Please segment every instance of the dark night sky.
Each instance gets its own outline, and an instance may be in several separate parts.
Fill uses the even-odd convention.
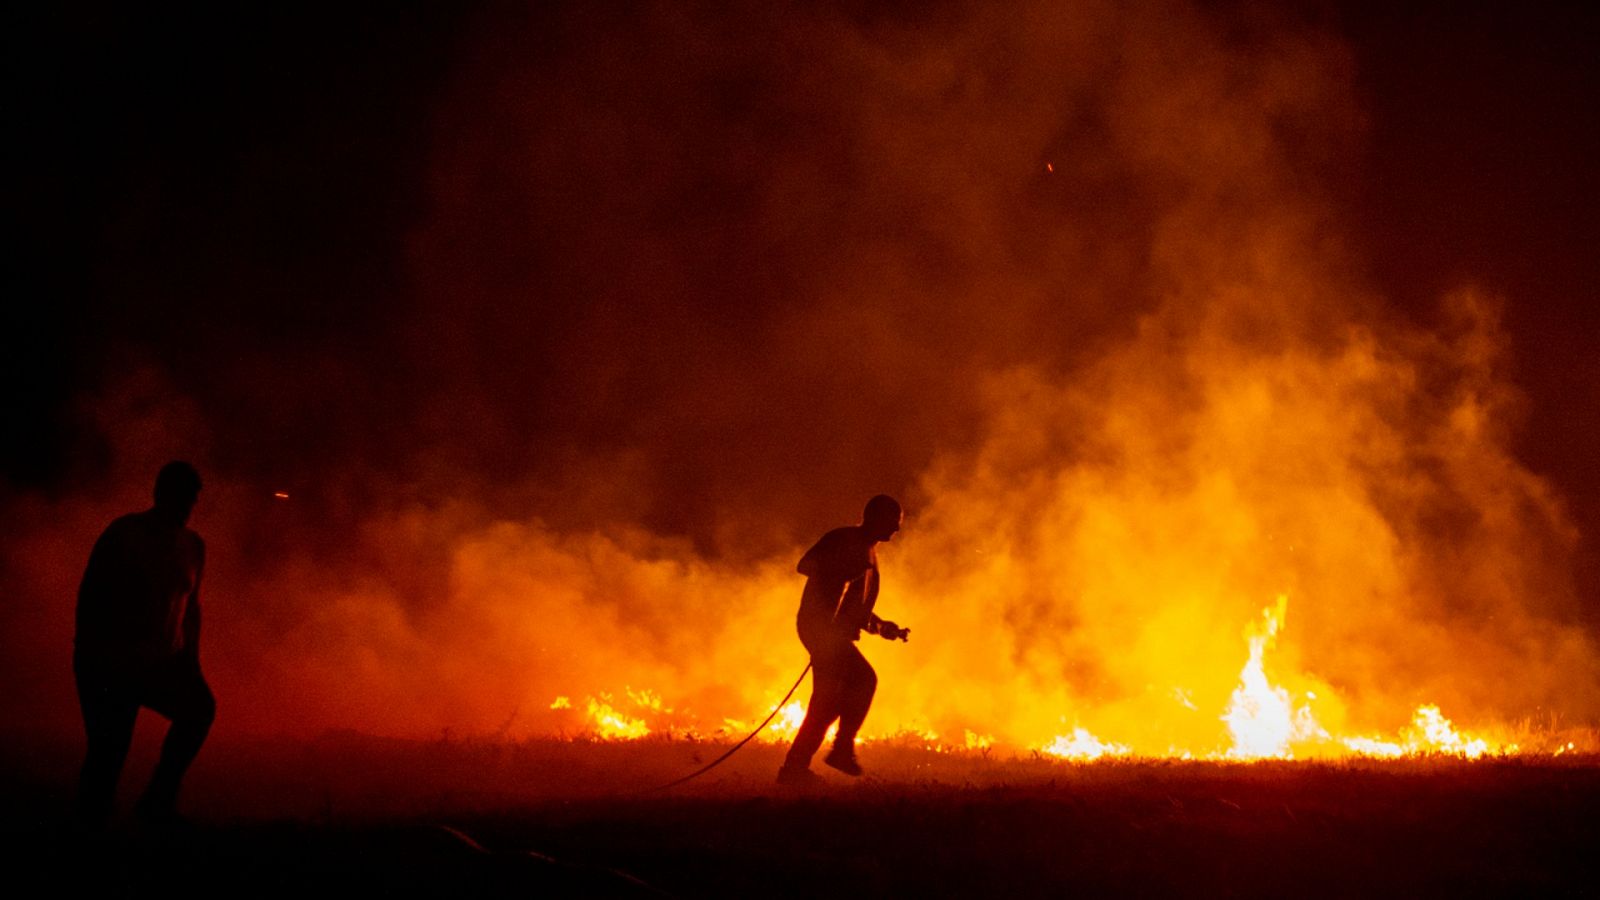
[[[313,469],[359,464],[387,481],[427,484],[409,447],[436,437],[412,418],[416,399],[439,373],[390,357],[417,344],[416,322],[400,314],[415,286],[408,256],[437,189],[428,162],[449,122],[437,112],[455,74],[500,18],[516,19],[529,60],[560,59],[576,38],[561,12],[529,13],[516,7],[389,4],[167,10],[73,3],[40,11],[7,29],[10,208],[15,226],[3,323],[7,433],[0,464],[11,491],[69,495],[106,477],[108,448],[77,402],[141,360],[154,360],[207,417],[243,404],[261,428],[218,427],[211,436],[210,463],[238,478],[301,487]],[[1328,7],[1317,21],[1349,42],[1366,130],[1357,157],[1335,171],[1330,189],[1375,288],[1403,315],[1427,326],[1439,294],[1469,281],[1505,298],[1517,382],[1529,398],[1518,446],[1525,463],[1557,484],[1585,536],[1600,533],[1599,245],[1600,80],[1593,65],[1600,13],[1561,5],[1437,3]],[[555,285],[531,345],[489,345],[487,354],[548,356],[504,424],[526,440],[454,448],[437,462],[489,472],[557,465],[590,445],[614,450],[651,435],[574,411],[579,400],[561,392],[561,351],[553,335],[606,322],[567,308],[589,285]],[[745,259],[730,258],[721,275],[696,274],[687,313],[715,331],[709,347],[725,346],[780,312],[790,285]],[[705,217],[736,217],[746,199],[733,178],[692,194]],[[694,504],[665,503],[631,512],[662,531],[693,532]],[[1600,564],[1589,538],[1580,579],[1591,607],[1600,602]],[[765,136],[804,126],[803,111],[790,107],[783,122],[754,117]],[[490,372],[460,377],[496,396],[519,389]],[[754,283],[772,307],[751,309],[750,292],[718,289],[718,281]],[[868,468],[847,491],[902,479]],[[707,503],[735,502],[749,492],[712,485]],[[290,380],[252,384],[249,371],[292,372]],[[365,389],[368,374],[392,363],[379,392]],[[718,109],[751,103],[731,87]],[[549,459],[529,458],[528,446],[548,448]],[[662,325],[658,317],[618,328]]]
[[[1547,7],[1531,10],[1516,4],[1411,4],[1347,19],[1361,69],[1359,89],[1373,126],[1355,201],[1367,254],[1380,287],[1400,306],[1417,308],[1453,285],[1471,280],[1507,298],[1506,320],[1514,341],[1515,379],[1530,397],[1520,448],[1524,461],[1559,484],[1588,540],[1583,579],[1591,606],[1600,600],[1600,568],[1592,536],[1600,532],[1600,274],[1600,187],[1600,75],[1593,56],[1600,20],[1594,9]]]

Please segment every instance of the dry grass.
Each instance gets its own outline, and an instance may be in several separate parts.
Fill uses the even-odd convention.
[[[90,842],[70,838],[50,824],[66,794],[62,771],[21,760],[8,768],[10,846],[35,863],[133,895],[154,892],[176,875],[209,892],[297,890],[469,894],[753,896],[1233,896],[1276,897],[1585,895],[1596,887],[1594,810],[1600,807],[1600,759],[1590,755],[1476,761],[1438,757],[1382,762],[1236,764],[1129,760],[1076,764],[995,754],[931,752],[907,742],[872,745],[861,754],[874,776],[855,782],[831,774],[825,790],[796,794],[771,785],[781,749],[755,744],[703,778],[670,793],[636,793],[707,762],[726,745],[685,741],[392,741],[344,734],[307,743],[265,742],[209,747],[190,785],[189,804],[202,826],[176,841],[124,826]],[[476,849],[439,826],[453,825],[478,843]]]

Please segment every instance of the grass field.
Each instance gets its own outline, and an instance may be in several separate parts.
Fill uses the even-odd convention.
[[[42,877],[51,894],[89,887],[126,896],[326,893],[464,896],[682,896],[686,897],[951,896],[1487,897],[1595,895],[1600,871],[1595,815],[1600,809],[1600,761],[1591,756],[1468,761],[1446,758],[1332,764],[1117,761],[1078,764],[878,745],[862,751],[872,776],[855,782],[832,774],[822,790],[798,794],[772,785],[781,750],[754,744],[704,777],[667,793],[640,793],[714,758],[724,745],[674,741],[409,742],[336,734],[313,742],[255,742],[207,747],[185,797],[195,827],[176,833],[153,832],[123,821],[101,835],[79,835],[62,823],[72,766],[70,753],[10,749],[5,788],[12,871]],[[130,796],[147,772],[148,758],[135,758],[127,775]]]

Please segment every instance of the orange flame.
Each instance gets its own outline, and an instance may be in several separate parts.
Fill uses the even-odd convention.
[[[1233,692],[1228,709],[1222,718],[1227,724],[1234,744],[1227,755],[1234,758],[1292,757],[1291,744],[1317,738],[1327,739],[1327,733],[1316,722],[1308,706],[1295,707],[1287,690],[1273,685],[1265,675],[1264,658],[1267,650],[1272,647],[1283,623],[1288,601],[1287,595],[1280,595],[1275,606],[1264,610],[1262,622],[1247,631],[1251,655],[1240,675],[1240,686]]]
[[[645,737],[651,733],[649,726],[643,721],[626,715],[616,710],[612,704],[612,697],[607,694],[601,694],[599,699],[590,696],[586,702],[586,710],[595,732],[600,737],[610,739],[633,739]]]
[[[1071,735],[1061,735],[1040,749],[1042,753],[1061,758],[1079,760],[1092,760],[1107,756],[1126,756],[1131,754],[1130,749],[1123,745],[1101,741],[1084,728],[1075,726]]]
[[[1483,736],[1462,734],[1435,704],[1418,706],[1410,724],[1397,738],[1333,735],[1317,720],[1310,707],[1317,694],[1307,691],[1298,705],[1288,689],[1273,683],[1267,673],[1267,657],[1284,627],[1289,597],[1280,594],[1275,604],[1263,610],[1261,618],[1245,630],[1250,653],[1221,719],[1226,725],[1230,746],[1224,751],[1197,754],[1205,757],[1238,760],[1295,758],[1297,750],[1321,756],[1352,754],[1376,759],[1435,754],[1473,758],[1522,752],[1516,743],[1498,744]],[[624,688],[623,693],[633,713],[621,712],[613,695],[604,692],[586,699],[584,707],[591,732],[607,740],[641,739],[659,730],[673,730],[673,722],[685,734],[697,734],[692,717],[676,716],[657,690]],[[1083,726],[1077,726],[1036,747],[1037,753],[1056,758],[1079,761],[1137,755],[1128,744],[1100,738]],[[985,752],[1003,744],[992,735],[965,728],[961,744],[946,744],[931,727],[900,727],[863,735],[863,741],[910,740],[937,751],[953,748]],[[805,705],[796,699],[782,706],[758,738],[768,742],[791,741],[805,715]],[[751,727],[747,721],[725,717],[720,734],[734,737]],[[1181,708],[1199,710],[1191,691],[1179,686],[1170,692]],[[1165,756],[1187,759],[1196,757],[1195,751],[1172,746]],[[552,710],[573,709],[570,698],[560,695],[549,705]],[[1576,749],[1569,741],[1552,752],[1559,755]]]

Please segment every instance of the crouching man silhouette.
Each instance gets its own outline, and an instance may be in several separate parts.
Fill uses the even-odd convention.
[[[808,767],[833,721],[839,721],[833,747],[823,762],[853,777],[863,774],[855,754],[854,742],[868,712],[878,680],[873,669],[855,645],[862,630],[889,639],[906,640],[910,631],[878,616],[872,611],[880,588],[876,544],[890,540],[901,527],[903,515],[899,502],[880,494],[867,502],[861,523],[828,531],[800,560],[797,571],[807,577],[797,618],[797,633],[812,658],[813,692],[806,714],[777,778],[781,785],[808,785],[822,780]]]
[[[77,817],[89,826],[104,823],[112,811],[116,788],[141,706],[151,708],[171,721],[154,775],[135,809],[140,818],[162,824],[177,821],[176,805],[181,779],[206,738],[215,714],[215,700],[202,674],[198,654],[201,616],[199,592],[205,559],[204,541],[186,526],[201,489],[199,473],[187,462],[171,462],[162,468],[156,480],[153,508],[118,518],[107,527],[94,546],[78,592],[73,664],[87,740],[76,805]]]

